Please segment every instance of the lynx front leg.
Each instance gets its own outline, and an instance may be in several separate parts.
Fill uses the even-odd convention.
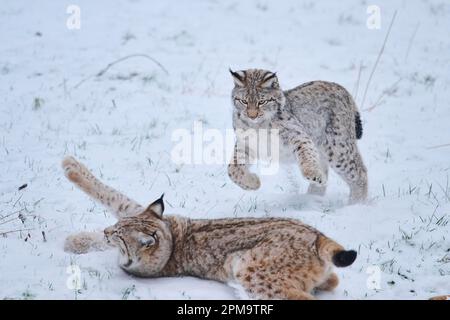
[[[104,251],[112,247],[106,242],[103,232],[81,232],[79,233],[70,235],[66,238],[64,246],[64,251],[77,254],[82,254],[93,251]]]
[[[249,152],[238,147],[238,144],[236,144],[234,150],[233,158],[231,162],[228,166],[228,174],[232,181],[245,190],[258,190],[261,184],[259,178],[256,174],[249,172],[249,165],[250,157]]]
[[[303,176],[312,183],[321,186],[325,186],[327,181],[327,176],[322,167],[320,155],[312,140],[302,131],[287,127],[282,130],[280,134],[285,143],[292,146],[292,148],[297,157]]]
[[[311,183],[322,186],[327,184],[327,178],[322,168],[318,152],[313,143],[310,139],[299,139],[292,142],[295,152],[298,158],[300,167],[305,178],[309,180]]]
[[[327,188],[326,184],[324,184],[310,183],[308,189],[308,194],[317,195],[321,196],[325,195],[326,189]],[[325,177],[326,181],[328,177],[328,172],[329,170],[328,165],[324,159],[322,159],[321,162],[322,172],[324,173]]]
[[[118,218],[133,216],[142,212],[145,209],[135,201],[129,198],[120,192],[104,184],[95,177],[82,163],[78,162],[75,158],[68,156],[63,160],[62,164],[66,177],[87,194],[95,200],[99,202],[110,210]]]

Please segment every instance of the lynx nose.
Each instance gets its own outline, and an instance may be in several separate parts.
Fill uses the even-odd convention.
[[[258,115],[258,109],[247,109],[247,116],[252,119],[255,119]]]

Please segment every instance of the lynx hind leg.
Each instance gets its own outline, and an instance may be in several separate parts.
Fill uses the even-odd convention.
[[[293,282],[296,280],[291,279],[289,273],[280,270],[274,273],[261,270],[253,271],[254,267],[248,267],[247,270],[243,270],[239,273],[236,274],[236,280],[242,287],[251,299],[265,300],[269,299],[296,300],[315,300],[316,298],[308,292],[304,291],[299,284]]]
[[[330,152],[330,164],[336,172],[348,185],[350,189],[349,203],[355,203],[362,202],[367,199],[368,191],[368,183],[367,170],[357,147],[356,143],[352,142],[353,143],[337,143],[335,148],[336,149]]]
[[[307,273],[299,272],[292,272],[292,268],[286,265],[281,267],[279,261],[266,258],[267,251],[253,250],[247,252],[243,255],[235,258],[232,264],[232,275],[234,279],[234,288],[242,288],[238,292],[244,292],[246,297],[254,299],[313,300],[316,298],[309,293],[313,289],[310,279],[303,279],[302,275]]]
[[[329,277],[323,283],[316,287],[317,290],[327,291],[331,291],[333,290],[337,287],[339,283],[339,279],[336,273],[331,273]]]
[[[64,251],[71,253],[78,254],[82,254],[87,253],[93,251],[104,251],[110,248],[102,232],[80,232],[80,233],[69,235],[66,239],[64,245]]]
[[[141,213],[144,209],[140,204],[114,189],[104,184],[100,181],[81,163],[74,158],[69,156],[64,159],[62,163],[62,166],[65,172],[66,177],[92,198],[99,202],[107,208],[120,219],[121,217],[132,216]]]

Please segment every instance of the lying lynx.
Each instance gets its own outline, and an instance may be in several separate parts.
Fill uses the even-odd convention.
[[[224,282],[238,289],[246,298],[263,299],[315,299],[311,293],[315,289],[332,291],[338,284],[338,277],[332,270],[332,265],[344,267],[352,264],[356,257],[356,251],[346,251],[338,244],[313,228],[294,219],[256,218],[205,220],[184,218],[177,216],[163,216],[164,206],[162,197],[145,208],[112,188],[105,185],[89,172],[87,168],[72,157],[68,157],[62,162],[66,177],[90,196],[110,209],[119,220],[116,224],[103,230],[105,234],[85,232],[69,236],[66,241],[64,250],[75,253],[83,253],[93,250],[103,250],[111,246],[119,248],[119,265],[125,272],[142,277],[192,276]]]
[[[346,89],[335,83],[319,81],[309,82],[287,91],[281,90],[275,73],[269,71],[256,69],[234,72],[230,70],[235,86],[232,92],[232,101],[234,106],[233,119],[234,130],[261,129],[278,129],[283,148],[291,155],[296,155],[303,174],[310,182],[308,193],[323,195],[326,190],[329,165],[343,178],[350,188],[350,202],[364,201],[367,197],[367,172],[355,141],[362,137],[362,127],[360,117],[354,101]],[[260,156],[257,150],[251,146],[236,142],[234,155],[228,169],[229,176],[237,185],[246,190],[257,190],[260,186],[259,177],[249,171],[249,162]]]

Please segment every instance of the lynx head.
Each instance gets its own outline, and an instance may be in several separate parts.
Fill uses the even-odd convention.
[[[230,68],[230,72],[233,78],[235,86],[232,92],[232,102],[238,112],[247,120],[251,122],[256,123],[271,119],[273,115],[277,112],[278,108],[284,106],[285,102],[285,96],[279,85],[276,73],[270,71],[258,69],[251,69],[233,72]]]
[[[172,234],[170,229],[166,222],[161,218],[164,210],[163,195],[161,198],[152,203],[145,211],[136,216],[123,218],[114,225],[109,227],[104,230],[105,236],[108,242],[114,246],[118,247],[120,253],[119,260],[119,265],[127,272],[139,276],[150,276],[155,275],[162,270],[170,258],[172,251]]]

